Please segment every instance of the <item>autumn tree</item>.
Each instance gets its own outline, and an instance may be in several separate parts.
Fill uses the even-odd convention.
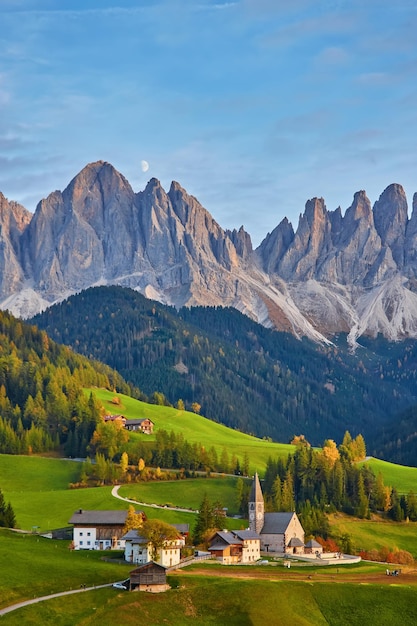
[[[158,559],[158,554],[160,550],[179,538],[180,536],[176,528],[169,524],[161,520],[155,519],[149,519],[144,522],[141,528],[141,534],[149,543],[151,559],[155,561]]]
[[[122,475],[125,475],[127,471],[129,462],[128,455],[126,452],[123,452],[121,456],[120,463],[120,468]]]
[[[130,505],[128,509],[127,515],[123,529],[123,534],[127,533],[131,530],[135,530],[141,528],[143,525],[143,514],[136,511],[133,505]]]

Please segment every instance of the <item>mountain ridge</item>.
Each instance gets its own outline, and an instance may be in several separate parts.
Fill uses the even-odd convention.
[[[407,199],[401,185],[395,183],[387,187],[373,207],[363,190],[355,193],[352,204],[343,215],[340,207],[329,212],[322,197],[307,200],[296,231],[285,217],[254,251],[250,236],[242,226],[239,230],[224,230],[201,204],[174,180],[167,193],[155,177],[150,180],[143,191],[135,193],[126,178],[107,162],[97,161],[86,166],[72,180],[63,192],[55,191],[39,202],[33,216],[23,207],[0,196],[1,258],[0,308],[7,308],[16,315],[27,318],[74,293],[91,286],[116,284],[136,289],[146,296],[174,306],[230,306],[268,327],[291,332],[297,337],[306,336],[317,342],[329,343],[334,335],[344,332],[353,348],[361,335],[375,336],[380,333],[392,341],[417,336],[417,192],[414,196],[412,213],[409,219]]]

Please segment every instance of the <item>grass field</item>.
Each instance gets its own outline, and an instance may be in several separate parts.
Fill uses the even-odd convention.
[[[89,395],[91,391],[103,404],[110,413],[121,413],[128,419],[145,417],[151,419],[155,425],[154,433],[160,429],[182,433],[185,439],[191,443],[201,443],[207,448],[214,446],[219,456],[225,447],[230,455],[234,454],[242,461],[245,453],[249,454],[250,468],[250,473],[257,471],[262,474],[265,469],[269,456],[275,459],[279,457],[286,459],[295,450],[294,446],[287,444],[272,443],[237,431],[190,412],[178,410],[174,408],[148,404],[131,398],[122,394],[116,394],[122,403],[118,406],[110,403],[115,394],[103,389],[89,389],[85,391]],[[150,435],[149,440],[153,439],[155,435]]]
[[[227,507],[229,515],[238,514],[236,502],[236,485],[237,479],[229,476],[221,478],[212,478],[208,480],[203,478],[187,479],[186,481],[154,482],[132,484],[120,486],[119,495],[126,497],[135,499],[141,502],[173,505],[175,506],[193,509],[198,509],[205,494],[211,502],[218,500],[222,503],[222,506]]]
[[[377,476],[380,471],[384,479],[384,483],[389,486],[395,487],[400,494],[406,494],[410,491],[417,493],[417,467],[411,467],[398,465],[385,461],[373,458],[365,463],[373,470],[376,476]]]
[[[332,531],[339,535],[347,533],[351,536],[353,544],[356,550],[368,550],[373,548],[380,549],[387,546],[391,551],[395,549],[406,550],[412,554],[417,560],[417,522],[398,522],[365,520],[361,520],[338,513],[330,516]]]
[[[53,624],[57,626],[74,626],[74,624],[111,626],[115,624],[134,625],[145,622],[148,626],[197,624],[201,626],[259,626],[269,625],[316,626],[328,625],[337,626],[400,626],[417,623],[417,610],[415,599],[415,587],[401,586],[342,584],[252,580],[194,577],[179,575],[168,577],[173,589],[163,594],[129,593],[108,589],[82,593],[75,596],[59,598],[43,603],[24,608],[1,618],[2,624],[10,625],[33,624]]]
[[[68,522],[74,511],[80,508],[98,510],[126,510],[129,504],[111,496],[112,486],[73,490],[68,488],[69,483],[75,481],[78,475],[79,464],[71,461],[38,457],[31,457],[8,455],[0,455],[0,484],[6,500],[11,502],[16,515],[18,527],[27,530],[32,530],[35,526],[37,531],[44,532],[67,526]],[[235,495],[236,477],[215,478],[153,483],[141,483],[121,486],[119,492],[121,496],[135,499],[140,502],[162,504],[171,504],[179,507],[198,509],[205,492],[211,501],[219,500],[233,514],[236,508]],[[170,523],[188,523],[193,526],[197,515],[168,509],[158,509],[151,506],[140,506],[149,518],[158,518]]]
[[[103,553],[95,552],[69,551],[67,541],[56,541],[32,535],[27,535],[0,529],[0,608],[22,600],[79,587],[82,583],[87,585],[102,584],[125,578],[131,568],[128,564],[108,563],[101,560]]]

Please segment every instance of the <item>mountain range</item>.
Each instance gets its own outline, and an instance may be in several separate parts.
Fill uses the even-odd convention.
[[[359,337],[382,335],[391,341],[417,337],[417,194],[414,195],[411,217],[403,188],[398,184],[389,185],[372,207],[364,191],[355,192],[352,204],[343,215],[340,208],[329,212],[322,197],[308,200],[295,231],[286,218],[253,250],[250,236],[242,227],[238,230],[224,230],[200,203],[174,181],[167,193],[156,178],[151,178],[143,192],[135,193],[127,180],[109,163],[101,161],[87,165],[63,191],[55,191],[39,203],[33,215],[22,206],[0,195],[0,307],[24,318],[32,316],[54,303],[91,286],[115,284],[133,288],[147,297],[177,307],[196,305],[233,307],[265,326],[293,333],[297,337],[305,336],[317,342],[328,343],[338,334],[345,333],[350,346],[355,347]]]

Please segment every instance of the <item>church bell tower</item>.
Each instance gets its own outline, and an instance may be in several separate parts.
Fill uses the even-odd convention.
[[[258,474],[256,473],[254,477],[248,503],[249,511],[249,529],[259,534],[261,533],[264,523],[264,500]]]

